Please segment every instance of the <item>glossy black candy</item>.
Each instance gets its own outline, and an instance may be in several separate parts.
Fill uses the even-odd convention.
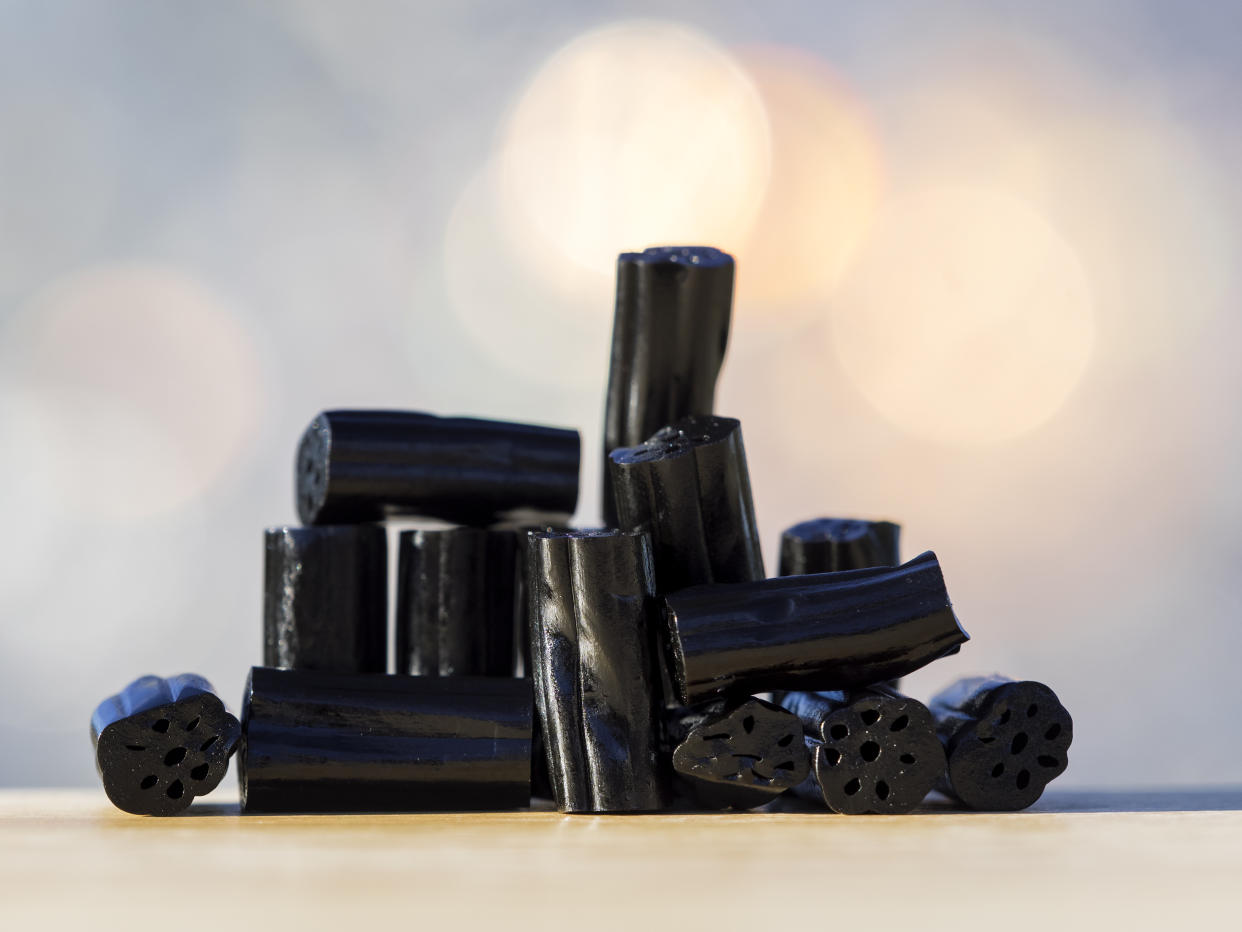
[[[350,674],[253,668],[247,681],[243,710],[244,747],[238,765],[242,805],[247,812],[331,812],[513,809],[530,804],[532,693],[528,680],[494,677],[417,677],[402,675]]]
[[[929,704],[948,757],[947,775],[938,788],[971,809],[993,811],[1017,811],[1028,807],[1038,800],[1047,784],[1064,772],[1068,764],[1068,749],[1073,737],[1073,719],[1050,688],[1036,681],[1014,681],[1000,676],[963,678],[935,696]]]
[[[527,509],[563,514],[573,513],[578,498],[580,437],[574,430],[470,418],[447,418],[419,412],[336,410],[318,414],[302,436],[297,456],[296,481],[298,514],[304,524],[353,523],[378,520],[397,513],[435,517],[464,524],[487,524],[497,517]]]
[[[264,664],[271,667],[348,672],[385,672],[387,668],[387,545],[384,527],[372,524],[297,528],[284,526],[265,530]]]
[[[782,534],[780,551],[779,576],[834,572],[880,566],[894,566],[899,564],[899,546],[900,526],[892,522],[851,519],[820,518],[793,525]]]
[[[683,712],[677,724],[684,737],[674,737],[676,745],[672,755],[673,768],[704,807],[714,809],[749,809],[766,803],[805,780],[809,772],[808,753],[803,741],[801,724],[795,715],[765,700],[749,697],[725,703],[712,703],[706,709]]]
[[[221,782],[242,730],[236,718],[230,715],[208,681],[198,675],[184,674],[166,679],[147,675],[132,682],[124,690],[100,703],[91,717],[91,734],[95,752],[96,766],[108,798],[119,808],[133,814],[167,816],[185,810],[196,797],[210,793]]]
[[[813,777],[795,789],[799,796],[824,802],[832,811],[844,814],[900,814],[918,806],[945,772],[945,755],[927,707],[884,686],[854,690],[819,693],[785,693],[780,704],[798,716],[810,741],[813,757]]]
[[[863,686],[905,675],[946,654],[968,639],[953,613],[937,558],[929,551],[902,566],[774,578],[751,583],[698,586],[668,595],[665,601],[665,615],[670,637],[672,675],[681,701],[688,704],[725,691],[750,694],[772,690],[828,690]]]
[[[616,525],[617,515],[607,468],[607,456],[616,448],[638,445],[660,428],[690,415],[713,414],[716,382],[724,358],[729,332],[735,261],[728,254],[710,247],[653,247],[637,253],[623,253],[618,257],[616,299],[604,429],[603,503],[605,524]]]
[[[652,538],[657,590],[663,594],[697,584],[745,582],[764,578],[764,570],[739,420],[712,416],[693,416],[661,429],[642,445],[614,450],[610,456],[610,471],[621,528],[648,531]]]
[[[553,791],[559,808],[567,812],[649,811],[664,808],[668,788],[661,776],[657,710],[660,705],[659,675],[654,656],[653,620],[659,620],[655,607],[649,539],[646,534],[608,531],[535,532],[528,537],[528,585],[534,681]]]

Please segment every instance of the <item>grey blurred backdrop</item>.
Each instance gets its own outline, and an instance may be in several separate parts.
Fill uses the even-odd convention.
[[[0,6],[0,751],[0,784],[82,784],[93,780],[87,723],[93,704],[140,673],[203,672],[236,704],[247,667],[260,659],[261,528],[293,520],[292,455],[300,429],[322,407],[387,405],[580,427],[586,452],[579,522],[598,521],[598,450],[616,252],[663,242],[704,240],[734,252],[740,261],[734,331],[717,410],[742,418],[770,572],[781,528],[819,514],[889,517],[905,524],[905,553],[936,549],[971,644],[908,681],[920,696],[962,673],[997,670],[1050,682],[1075,714],[1077,734],[1066,783],[1200,784],[1242,781],[1239,591],[1242,445],[1238,248],[1242,4],[1144,1],[1072,3],[281,3],[5,0]]]

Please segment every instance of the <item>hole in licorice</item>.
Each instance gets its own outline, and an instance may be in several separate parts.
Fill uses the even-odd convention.
[[[191,770],[190,774],[193,779],[197,781],[201,781],[207,777],[209,772],[210,766],[208,763],[204,763]]]
[[[875,791],[878,798],[882,800],[887,799],[890,790],[888,785],[885,781],[881,780],[875,784]]]
[[[153,731],[164,733],[168,731],[170,724],[169,720],[165,719],[159,719],[151,725]]]
[[[1026,716],[1029,718],[1035,717],[1038,712],[1038,708],[1037,704],[1033,704],[1029,705],[1026,711]]]
[[[993,768],[990,775],[994,778],[1000,777],[1004,771],[1004,762],[1000,763],[997,763]]]
[[[899,758],[902,763],[909,764],[914,764],[916,760],[915,756],[909,753],[903,753]]]
[[[834,766],[839,763],[841,756],[840,752],[833,748],[823,748],[823,756],[826,763],[830,766]]]
[[[179,764],[185,757],[187,753],[187,749],[183,747],[177,747],[170,750],[166,755],[164,759],[165,765],[170,767]]]
[[[880,717],[879,711],[875,709],[865,709],[860,714],[860,720],[866,725],[871,725],[876,723]]]
[[[188,732],[192,731],[196,729],[200,723],[200,717],[196,717],[186,724],[185,729]]]
[[[794,764],[792,760],[786,761],[776,765],[775,769],[779,770],[790,771],[794,770]]]
[[[780,747],[785,747],[789,746],[792,742],[795,736],[791,734],[785,736],[778,740],[777,745]]]
[[[1030,774],[1028,770],[1023,769],[1018,774],[1016,784],[1019,789],[1024,789],[1030,784]]]
[[[855,795],[861,788],[861,784],[859,778],[853,778],[844,785],[843,789],[844,793],[849,796]]]
[[[146,747],[141,745],[126,745],[127,749],[132,751],[141,752],[146,750]]]
[[[848,736],[848,729],[846,725],[838,723],[831,726],[829,733],[831,738],[835,740],[841,740]]]
[[[900,731],[907,727],[909,719],[907,715],[903,714],[897,718],[891,723],[890,728],[891,731],[896,732]]]
[[[157,775],[152,774],[143,778],[140,784],[141,789],[146,790],[155,786],[158,781]]]
[[[178,779],[167,787],[166,794],[170,799],[180,799],[184,793],[184,788],[182,783]]]
[[[1049,755],[1039,755],[1037,761],[1041,766],[1050,768],[1058,766],[1059,762],[1057,758]]]
[[[997,725],[1004,725],[1008,723],[1010,719],[1010,710],[1005,710],[1000,716],[997,721]]]
[[[1047,730],[1044,736],[1046,740],[1053,740],[1058,737],[1061,731],[1061,727],[1059,723],[1053,723]]]
[[[981,736],[979,739],[981,743],[988,744],[992,743],[996,740],[994,736]]]
[[[1011,754],[1018,754],[1025,748],[1028,742],[1028,738],[1025,732],[1020,732],[1012,739],[1010,751]]]
[[[745,716],[742,722],[743,729],[748,734],[752,732],[754,727],[754,716]]]
[[[219,735],[211,735],[200,747],[200,751],[207,751],[218,739]]]
[[[880,747],[878,743],[873,741],[868,741],[863,743],[860,749],[860,754],[864,761],[870,762],[876,760],[880,753]]]

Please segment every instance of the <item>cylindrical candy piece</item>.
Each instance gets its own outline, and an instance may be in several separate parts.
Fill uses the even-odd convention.
[[[243,707],[244,746],[238,766],[242,806],[248,812],[337,812],[513,809],[530,804],[532,695],[529,680],[494,677],[421,677],[253,668],[247,682]]]
[[[972,809],[994,811],[1017,811],[1028,807],[1038,800],[1047,784],[1064,772],[1068,764],[1068,749],[1073,737],[1073,719],[1050,688],[1036,681],[1015,681],[1000,676],[963,678],[934,697],[929,704],[948,757],[947,777],[936,788]]]
[[[117,694],[102,701],[91,717],[91,734],[97,769],[109,800],[120,809],[134,814],[168,816],[185,810],[195,798],[215,790],[223,777],[242,730],[237,720],[226,709],[207,680],[191,673],[165,679],[155,676],[140,677]]]
[[[764,571],[740,423],[735,419],[711,416],[693,416],[661,429],[642,445],[614,450],[610,456],[610,470],[621,528],[651,533],[657,588],[661,595],[698,584],[747,582],[764,578]]]
[[[399,534],[396,627],[397,671],[428,676],[480,675],[487,676],[513,676],[515,667],[515,582],[517,541],[513,533],[465,527],[403,531]]]
[[[856,690],[819,693],[785,693],[780,704],[798,716],[807,735],[812,739],[813,777],[794,790],[800,796],[824,802],[832,811],[844,814],[901,814],[918,806],[945,772],[945,755],[934,729],[934,722],[927,707],[884,686]]]
[[[297,457],[296,478],[298,515],[304,524],[357,523],[403,514],[433,517],[464,524],[487,524],[499,516],[527,509],[570,515],[576,506],[579,478],[580,442],[578,431],[472,418],[446,418],[415,411],[324,411],[313,420],[301,438]]]
[[[908,674],[958,647],[969,638],[954,616],[936,555],[929,551],[901,566],[787,577],[730,585],[698,586],[668,595],[665,602],[673,679],[682,702],[688,704],[720,692],[755,693],[776,690],[825,690],[865,686]]]
[[[271,667],[348,672],[385,672],[387,668],[387,541],[383,526],[368,524],[297,528],[279,527],[265,530],[264,664]]]
[[[881,566],[895,566],[899,564],[899,545],[900,525],[885,521],[869,521],[854,519],[820,518],[793,525],[782,534],[780,552],[779,575],[784,576],[832,572]]]
[[[528,584],[534,680],[551,782],[559,809],[568,812],[650,811],[664,808],[668,788],[659,767],[658,740],[659,676],[654,657],[654,593],[649,539],[641,533],[578,530],[566,532],[535,532],[528,537]]]
[[[681,714],[670,735],[676,743],[672,756],[673,769],[691,788],[701,805],[713,809],[749,809],[766,803],[805,780],[809,772],[809,761],[800,723],[795,715],[769,702],[754,697],[723,703],[713,703],[705,710],[686,710]]]
[[[653,247],[637,253],[623,253],[618,257],[616,299],[604,432],[605,467],[603,504],[605,524],[616,525],[617,515],[607,468],[607,455],[617,448],[637,445],[663,426],[687,416],[713,414],[715,387],[728,342],[735,263],[730,255],[713,247]]]

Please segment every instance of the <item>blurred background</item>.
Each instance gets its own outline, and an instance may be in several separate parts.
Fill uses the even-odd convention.
[[[580,523],[597,522],[599,450],[616,253],[658,243],[709,242],[738,256],[734,327],[716,410],[742,419],[769,572],[783,527],[822,514],[901,521],[906,555],[936,549],[970,645],[906,681],[921,697],[962,673],[996,671],[1050,682],[1076,717],[1068,785],[1217,784],[1242,781],[1237,657],[1242,651],[1242,436],[1238,249],[1242,6],[1226,2],[740,2],[658,3],[135,2],[4,0],[0,12],[0,478],[0,784],[87,784],[94,780],[87,725],[93,705],[141,673],[202,672],[236,705],[248,666],[261,658],[261,529],[294,520],[291,461],[300,430],[323,407],[388,406],[580,427],[585,439]]]

